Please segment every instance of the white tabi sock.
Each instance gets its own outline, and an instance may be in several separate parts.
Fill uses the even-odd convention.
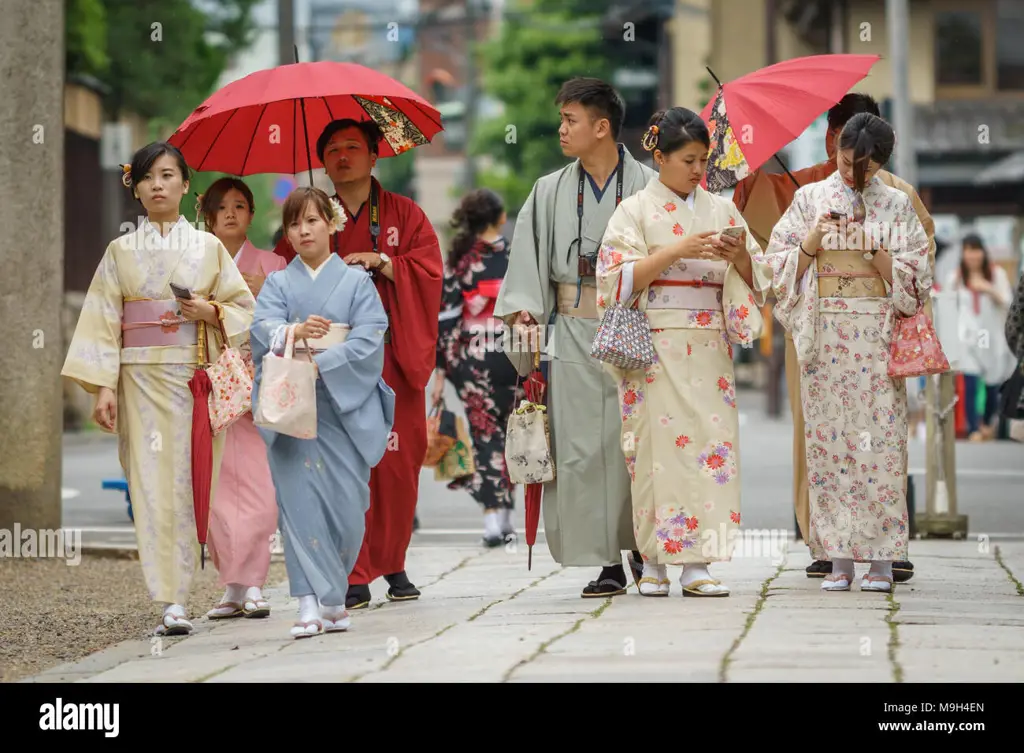
[[[884,562],[880,561],[872,561],[869,570],[869,575],[876,576],[880,576],[892,579],[892,567],[893,563],[889,561]]]
[[[484,515],[484,527],[485,537],[490,538],[501,538],[501,528],[499,522],[499,516],[497,510],[488,510]]]
[[[299,622],[309,622],[320,618],[319,604],[315,595],[308,595],[299,597]]]
[[[705,564],[699,563],[689,564],[684,565],[684,569],[680,580],[681,584],[685,587],[698,580],[710,580],[711,577]]]
[[[252,586],[245,591],[244,598],[248,601],[255,601],[263,599],[262,593],[260,588],[256,586]]]
[[[667,565],[654,565],[644,562],[642,577],[647,578],[653,578],[660,582],[667,579]]]
[[[165,606],[164,615],[170,614],[179,619],[182,619],[186,617],[185,609],[180,604],[170,604]]]
[[[222,598],[222,603],[234,603],[241,604],[245,593],[244,586],[237,584],[229,584]]]
[[[501,508],[499,512],[499,518],[500,528],[502,533],[510,533],[514,532],[514,527],[511,518],[512,509],[508,508]]]
[[[852,581],[855,571],[853,559],[832,559],[833,567],[832,573],[837,576],[841,574],[848,576],[848,580]]]

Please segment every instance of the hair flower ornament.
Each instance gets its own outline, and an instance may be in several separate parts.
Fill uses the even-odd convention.
[[[332,210],[332,232],[341,232],[344,228],[347,222],[347,216],[341,204],[337,199],[332,197],[329,200]]]
[[[657,146],[659,129],[657,125],[652,125],[646,132],[643,137],[642,144],[643,148],[647,151],[653,151]]]
[[[121,164],[122,172],[122,182],[124,186],[130,188],[132,184],[131,173],[131,164]]]

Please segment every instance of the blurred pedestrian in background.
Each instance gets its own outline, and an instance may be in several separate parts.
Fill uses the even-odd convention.
[[[489,189],[478,189],[465,196],[452,216],[452,225],[457,229],[446,261],[442,308],[439,318],[439,334],[431,406],[442,402],[446,379],[454,385],[465,408],[473,444],[475,472],[447,484],[449,489],[467,491],[482,505],[484,513],[484,544],[491,547],[501,545],[516,533],[512,518],[515,488],[507,475],[505,457],[505,433],[510,414],[518,399],[516,386],[518,375],[511,361],[505,354],[504,323],[493,315],[495,303],[508,266],[508,241],[500,232],[507,219],[502,199]]]
[[[94,417],[103,430],[119,434],[119,454],[132,501],[139,558],[151,600],[165,606],[156,635],[185,635],[194,629],[184,610],[200,553],[194,509],[191,447],[193,398],[189,385],[200,359],[197,321],[205,321],[210,360],[215,362],[225,345],[216,334],[222,323],[233,349],[247,341],[256,301],[224,245],[215,235],[196,230],[178,210],[189,186],[190,170],[182,154],[170,144],[155,142],[137,151],[122,180],[147,212],[138,229],[109,243],[88,290],[62,372],[96,397]],[[225,438],[213,437],[213,485],[216,483]],[[191,298],[177,298],[170,285],[186,289]]]
[[[1016,362],[1003,330],[1013,297],[1012,283],[1004,270],[992,262],[981,238],[976,234],[969,234],[963,239],[961,261],[958,269],[951,273],[947,281],[948,289],[956,291],[956,301],[959,337],[962,345],[963,358],[960,370],[963,375],[966,400],[964,407],[968,425],[968,439],[975,442],[994,439],[997,428],[1000,386],[1012,375]],[[979,418],[978,401],[980,391],[984,389],[984,410]]]
[[[278,508],[267,459],[267,447],[254,424],[251,410],[226,429],[218,486],[211,508],[209,543],[212,560],[226,589],[219,603],[206,614],[211,619],[269,616],[270,606],[262,595],[270,564],[270,542],[277,529]],[[258,297],[268,274],[286,268],[285,259],[271,252],[258,249],[248,240],[247,234],[255,213],[253,194],[247,185],[239,179],[227,177],[214,182],[200,199],[200,209],[207,231],[213,233],[226,247],[254,296]],[[244,359],[252,366],[250,343],[247,338],[241,349]]]

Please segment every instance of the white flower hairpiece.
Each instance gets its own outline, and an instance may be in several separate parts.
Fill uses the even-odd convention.
[[[347,222],[347,216],[339,201],[333,197],[329,199],[332,210],[332,232],[341,232]]]

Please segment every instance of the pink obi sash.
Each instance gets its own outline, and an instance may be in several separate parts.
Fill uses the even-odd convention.
[[[168,300],[132,300],[123,302],[122,331],[122,348],[197,345],[197,334],[196,323],[177,316],[178,304],[173,298]]]

